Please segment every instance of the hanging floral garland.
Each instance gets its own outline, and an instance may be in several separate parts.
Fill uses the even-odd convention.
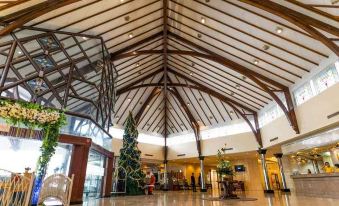
[[[9,125],[16,126],[23,125],[33,130],[37,128],[40,128],[43,134],[42,142],[42,146],[40,148],[41,154],[39,158],[37,163],[35,187],[33,193],[33,199],[39,195],[40,187],[43,179],[46,173],[47,167],[50,160],[54,153],[56,148],[61,127],[66,124],[66,118],[65,114],[57,110],[46,108],[40,105],[34,103],[18,101],[0,100],[0,117],[6,121]]]

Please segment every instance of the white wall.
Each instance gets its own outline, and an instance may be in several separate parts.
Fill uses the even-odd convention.
[[[226,153],[237,153],[256,150],[258,147],[258,145],[253,134],[251,133],[243,133],[239,134],[215,138],[204,140],[203,139],[201,143],[202,155],[207,156],[216,155],[218,149],[224,147],[226,143],[228,148],[233,148],[233,150],[230,150]],[[168,153],[168,160],[187,158],[194,157],[198,157],[197,148],[195,142],[190,142],[188,143],[180,144],[169,146]],[[185,154],[185,156],[178,157],[177,154]]]
[[[300,105],[296,109],[296,114],[300,131],[300,135],[296,135],[285,116],[282,116],[261,128],[261,131],[263,142],[264,147],[268,147],[283,142],[287,141],[292,139],[326,127],[333,126],[339,124],[339,115],[336,116],[329,119],[326,117],[329,115],[339,111],[339,84],[336,84],[318,95],[312,98],[306,102]],[[277,141],[270,142],[270,139],[274,138],[278,137]]]

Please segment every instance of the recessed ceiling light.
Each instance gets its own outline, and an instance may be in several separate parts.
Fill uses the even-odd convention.
[[[151,124],[146,124],[147,127],[151,126],[149,125]]]
[[[271,47],[268,45],[264,45],[263,48],[265,50],[267,50]]]
[[[230,113],[231,114],[235,113],[231,110]]]
[[[206,23],[206,19],[203,17],[201,17],[201,23],[204,24]]]
[[[259,62],[259,60],[254,60],[253,62],[256,66]]]
[[[119,119],[119,116],[114,117],[117,119]]]
[[[191,105],[189,104],[191,103],[187,103],[187,106]]]
[[[16,53],[21,54],[22,54],[22,51],[19,51]]]
[[[190,72],[190,76],[193,76],[193,74],[194,73]]]
[[[126,99],[129,101],[131,101],[131,98]]]
[[[158,109],[159,110],[161,110],[160,106]]]
[[[202,101],[202,98],[197,99],[200,101]]]
[[[200,120],[197,120],[197,123],[200,123]]]
[[[276,28],[276,33],[281,34],[283,32],[283,28],[279,27]]]
[[[131,33],[127,36],[130,38],[133,38],[133,33]]]
[[[140,63],[138,61],[135,65],[138,67],[139,65],[140,67]]]
[[[126,16],[124,17],[125,21],[129,21],[130,19],[130,17],[128,16]]]
[[[213,117],[211,116],[208,117],[211,119],[213,119]]]
[[[151,105],[147,105],[147,108],[151,107],[149,106]]]
[[[88,41],[88,38],[84,36],[84,37],[81,38],[86,41],[87,39]]]
[[[198,38],[201,38],[202,36],[199,32],[197,35]]]
[[[124,0],[120,0],[120,2],[124,2]]]
[[[142,102],[142,101],[138,103],[140,104],[144,103]]]

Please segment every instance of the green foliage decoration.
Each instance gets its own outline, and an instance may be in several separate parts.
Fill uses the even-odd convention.
[[[41,105],[29,102],[20,101],[0,100],[0,117],[6,121],[9,125],[14,126],[18,126],[23,125],[32,130],[37,128],[41,129],[43,135],[42,140],[42,145],[40,148],[41,154],[38,160],[37,167],[37,176],[42,177],[46,172],[48,164],[51,158],[55,152],[61,127],[66,124],[66,117],[64,113],[54,109],[46,108]]]
[[[231,163],[231,162],[225,159],[226,151],[226,144],[224,148],[218,149],[217,156],[217,163],[218,161],[217,168],[217,173],[221,176],[225,175],[232,176],[233,176],[234,173],[232,164]]]
[[[126,172],[127,181],[126,182],[126,195],[140,195],[144,194],[144,190],[143,190],[145,175],[142,171],[140,155],[141,153],[137,146],[138,142],[137,143],[138,132],[136,126],[135,121],[131,112],[130,112],[128,117],[126,121],[123,138],[123,146],[120,151],[120,155],[118,163],[119,168],[124,168]]]

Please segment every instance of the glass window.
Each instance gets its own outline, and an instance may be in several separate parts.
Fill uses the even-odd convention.
[[[326,69],[318,74],[313,80],[314,85],[317,93],[319,93],[325,90],[329,87],[333,85],[337,82],[339,81],[338,71],[337,70],[335,64],[332,64]]]
[[[294,96],[296,104],[299,105],[303,103],[309,99],[313,96],[313,93],[310,82],[308,82],[306,83],[300,87],[294,92]]]

